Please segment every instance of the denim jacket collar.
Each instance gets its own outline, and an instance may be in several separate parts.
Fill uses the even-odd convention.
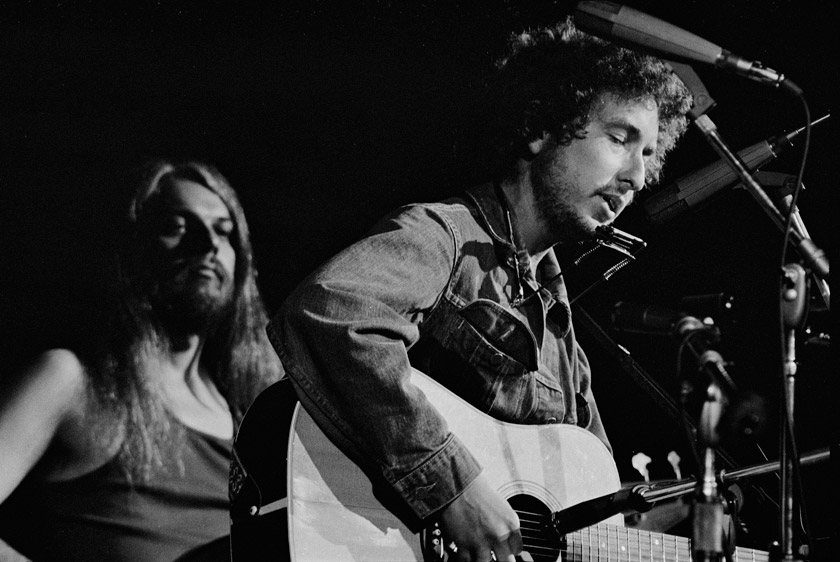
[[[500,262],[511,268],[517,268],[517,263],[528,257],[524,249],[519,252],[510,239],[504,214],[504,207],[498,198],[496,189],[491,182],[467,190],[466,194],[474,204],[478,215],[487,231],[494,241]],[[570,329],[570,307],[567,290],[562,277],[558,277],[555,281],[544,286],[540,292],[547,309],[551,309],[552,314],[564,334]],[[540,282],[546,282],[561,273],[559,262],[552,248],[539,264]],[[558,303],[562,306],[554,307]]]
[[[514,259],[516,250],[511,241],[508,233],[504,215],[504,208],[497,196],[494,184],[488,183],[467,190],[467,195],[475,205],[477,211],[485,227],[498,246],[505,248],[510,257]]]

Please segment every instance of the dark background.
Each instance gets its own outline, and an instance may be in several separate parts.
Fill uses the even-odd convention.
[[[493,1],[480,4],[438,1],[420,3],[287,1],[270,8],[244,3],[200,2],[151,3],[130,8],[103,7],[88,1],[0,7],[0,213],[6,257],[0,275],[0,348],[9,373],[28,355],[61,338],[96,306],[109,226],[126,195],[124,172],[151,157],[195,157],[215,163],[240,193],[251,226],[262,291],[271,310],[310,269],[359,236],[383,213],[406,202],[435,200],[461,189],[476,178],[459,143],[479,116],[468,96],[509,32],[559,20],[572,10],[574,2]],[[742,467],[777,457],[779,390],[782,381],[777,291],[781,256],[781,234],[745,189],[728,189],[704,207],[659,227],[647,222],[640,204],[629,209],[616,225],[649,242],[639,259],[577,302],[666,389],[676,393],[676,342],[669,336],[615,334],[610,330],[609,311],[620,300],[678,308],[685,296],[724,294],[735,304],[730,315],[716,318],[723,329],[719,348],[740,388],[764,398],[763,429],[755,440],[726,435],[726,452]],[[831,111],[836,98],[836,17],[830,2],[816,8],[794,1],[696,1],[676,2],[641,1],[628,4],[783,73],[802,88],[813,120]],[[595,388],[624,480],[638,479],[628,460],[636,451],[651,455],[651,478],[674,478],[665,456],[675,449],[683,459],[683,478],[696,472],[679,426],[609,356],[608,350],[577,326],[595,368]],[[773,89],[709,67],[694,67],[717,104],[708,114],[734,151],[805,125],[802,102]],[[815,303],[797,340],[796,414],[800,450],[807,451],[836,443],[837,411],[833,380],[839,373],[828,348],[829,314]],[[838,208],[834,125],[831,119],[813,128],[799,207],[812,239],[831,256],[837,251],[833,230]],[[817,538],[831,534],[834,483],[827,463],[803,469],[811,525]],[[715,152],[693,129],[666,165],[663,185],[716,160]],[[745,505],[746,540],[761,546],[778,536],[774,503],[748,493]],[[803,137],[763,170],[796,175],[803,157]],[[776,480],[771,476],[754,480],[772,499],[778,497]]]

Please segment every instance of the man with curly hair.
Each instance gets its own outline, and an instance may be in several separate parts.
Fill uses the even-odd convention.
[[[496,149],[494,180],[441,203],[408,205],[387,216],[361,240],[336,255],[299,285],[269,324],[269,334],[304,405],[318,424],[371,478],[378,495],[413,530],[437,520],[452,548],[450,560],[485,562],[492,559],[512,562],[524,548],[518,515],[488,482],[481,465],[411,380],[412,367],[424,372],[478,409],[502,421],[523,424],[569,423],[585,428],[610,447],[591,388],[589,364],[572,328],[570,305],[554,247],[591,240],[598,226],[611,224],[632,201],[636,193],[657,179],[665,156],[685,130],[691,95],[663,61],[619,47],[576,30],[570,19],[559,25],[515,35],[488,85],[494,111],[493,144]]]
[[[78,335],[79,344],[47,350],[32,362],[0,399],[0,503],[9,497],[21,535],[2,537],[30,558],[40,561],[171,561],[188,555],[204,561],[228,559],[229,545],[228,479],[234,431],[254,397],[282,375],[282,368],[265,334],[267,317],[256,283],[256,273],[245,215],[234,190],[217,170],[206,163],[157,161],[144,168],[117,245],[112,299],[100,331]]]

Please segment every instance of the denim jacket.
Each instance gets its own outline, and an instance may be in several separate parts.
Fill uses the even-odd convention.
[[[511,244],[498,191],[488,184],[468,191],[465,196],[438,203],[409,205],[384,218],[367,236],[335,256],[299,285],[269,324],[268,333],[303,404],[328,436],[369,475],[391,508],[412,528],[456,498],[482,470],[475,458],[447,428],[437,411],[408,380],[411,365],[440,382],[477,408],[500,420],[518,423],[567,423],[585,426],[609,446],[591,390],[589,364],[574,335],[566,292],[553,251],[540,263],[539,281],[556,280],[514,307],[519,295],[530,296],[538,287],[527,269],[528,255]]]

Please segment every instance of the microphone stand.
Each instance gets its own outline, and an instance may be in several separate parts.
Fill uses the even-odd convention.
[[[684,317],[673,329],[674,333],[683,337],[683,344],[692,350],[697,360],[699,369],[709,373],[709,382],[696,434],[697,441],[703,452],[700,459],[700,472],[694,485],[694,500],[692,506],[693,536],[692,544],[693,559],[699,562],[718,562],[726,558],[731,559],[730,553],[724,551],[723,529],[724,525],[724,500],[718,489],[718,480],[715,473],[716,449],[720,442],[718,427],[723,413],[729,401],[728,394],[736,390],[723,364],[723,360],[718,353],[693,340],[710,338],[709,329],[694,317]],[[561,535],[570,531],[570,527],[582,528],[626,509],[645,511],[651,507],[645,503],[644,487],[637,486],[582,503],[552,515],[551,524]]]
[[[765,212],[777,226],[784,231],[786,229],[784,219],[769,197],[751,175],[739,157],[733,152],[729,148],[720,137],[714,124],[706,115],[702,115],[693,121],[713,147],[732,167],[738,174],[743,184]],[[802,258],[819,278],[828,280],[829,275],[829,264],[823,251],[816,246],[810,239],[806,238],[796,229],[791,229],[790,234],[791,242],[798,251]]]
[[[706,347],[705,341],[697,342],[696,340],[713,340],[715,335],[695,317],[684,317],[674,328],[674,334],[683,336],[683,345],[692,351],[697,361],[699,370],[707,372],[709,379],[696,433],[699,469],[696,481],[692,506],[692,547],[693,559],[699,562],[718,562],[724,559],[731,560],[731,553],[724,551],[723,529],[724,525],[724,500],[719,492],[715,471],[717,454],[716,449],[720,443],[719,423],[730,400],[730,394],[737,390],[725,368],[723,359],[720,354]]]
[[[783,269],[783,276],[781,288],[781,305],[782,317],[785,333],[785,352],[783,392],[780,439],[781,479],[780,483],[781,509],[780,520],[782,560],[789,561],[795,560],[793,552],[794,475],[796,454],[794,432],[794,415],[796,362],[795,349],[795,332],[804,325],[807,314],[808,292],[807,274],[801,265],[795,263],[786,265]]]
[[[730,149],[720,136],[715,125],[705,113],[716,104],[690,65],[673,61],[668,61],[675,73],[685,84],[693,94],[695,102],[689,113],[693,123],[700,131],[713,148],[730,166],[736,173],[742,183],[773,222],[784,232],[786,228],[784,218],[768,196],[755,180],[740,157]],[[824,252],[795,228],[790,231],[790,240],[796,250],[817,277],[827,280],[829,276],[829,264]]]
[[[571,533],[598,523],[616,514],[630,510],[645,512],[651,509],[657,502],[677,498],[690,493],[697,489],[697,481],[693,479],[687,479],[668,484],[657,483],[629,485],[614,493],[585,501],[550,515],[548,525],[561,536]],[[764,463],[729,471],[723,469],[717,472],[715,482],[718,487],[725,488],[743,479],[779,471],[782,461],[769,461]],[[829,446],[801,455],[800,466],[812,465],[830,458]],[[726,509],[738,509],[734,505]]]
[[[785,373],[782,423],[784,427],[780,433],[782,481],[781,486],[781,556],[786,562],[794,560],[792,543],[793,483],[793,472],[797,465],[793,424],[794,385],[796,368],[795,357],[795,329],[803,324],[805,313],[806,274],[802,266],[795,264],[783,267],[785,278],[782,294],[782,313],[785,332]],[[793,220],[795,207],[789,203],[791,220],[794,227],[789,229],[781,213],[750,173],[739,156],[728,147],[719,134],[715,125],[705,113],[714,103],[701,81],[690,65],[669,61],[673,70],[695,96],[695,103],[689,112],[692,121],[712,147],[730,166],[737,174],[741,182],[772,221],[789,237],[789,241],[798,252],[801,259],[818,281],[827,281],[829,277],[829,264],[824,252],[805,236],[804,224]],[[709,471],[713,470],[714,454],[708,442],[702,480],[698,480],[698,500],[699,512],[713,520],[717,514],[705,504],[713,505],[717,489],[709,481]],[[701,545],[700,554],[708,553],[715,556],[717,545],[717,536],[712,534],[712,542]],[[707,401],[704,410],[709,409],[709,422],[713,421],[711,414],[716,399],[711,396],[721,390],[713,384],[709,388],[711,401]],[[695,533],[704,525],[695,521]],[[709,433],[704,437],[714,439],[714,433]]]
[[[760,171],[755,173],[754,177],[764,186],[775,188],[776,195],[773,199],[780,211],[791,216],[791,224],[803,238],[811,238],[809,234],[798,208],[793,203],[792,191],[795,186],[796,177],[790,174]],[[826,310],[830,310],[830,287],[827,281],[811,272],[811,277],[818,290]]]
[[[697,439],[703,451],[702,462],[696,484],[692,511],[693,531],[692,550],[695,560],[718,562],[724,558],[723,542],[724,506],[722,498],[718,491],[717,481],[715,477],[715,448],[719,442],[718,424],[726,403],[723,393],[716,381],[712,380],[707,389],[706,400],[703,405],[698,428]]]
[[[718,562],[724,559],[731,560],[731,553],[724,550],[723,528],[724,524],[724,500],[719,491],[715,473],[716,459],[716,449],[720,443],[719,424],[724,411],[729,403],[730,395],[738,390],[725,368],[723,359],[720,354],[706,347],[705,342],[695,340],[713,340],[716,332],[710,333],[708,328],[695,318],[686,316],[673,329],[674,334],[683,336],[683,345],[693,352],[700,370],[708,373],[709,381],[699,420],[696,436],[699,453],[698,458],[699,470],[696,482],[691,512],[692,516],[692,549],[693,559],[699,562]]]

